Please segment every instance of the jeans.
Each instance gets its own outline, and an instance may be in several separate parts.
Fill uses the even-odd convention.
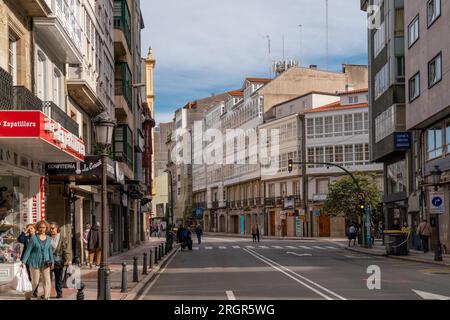
[[[422,242],[422,248],[424,252],[425,253],[429,252],[429,236],[423,236],[422,234],[421,238]]]
[[[198,244],[201,244],[201,235],[199,235],[201,234],[197,235],[198,240]]]
[[[60,268],[62,269],[54,269],[53,271],[55,279],[55,288],[57,295],[62,295],[63,281],[63,274],[64,268]]]

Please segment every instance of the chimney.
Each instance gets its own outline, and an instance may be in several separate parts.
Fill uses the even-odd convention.
[[[318,66],[316,65],[310,65],[309,68],[313,70],[317,70],[318,68]]]

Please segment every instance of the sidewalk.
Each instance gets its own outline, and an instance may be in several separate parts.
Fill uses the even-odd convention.
[[[136,295],[149,280],[158,272],[160,267],[175,251],[175,249],[158,262],[158,266],[154,264],[154,248],[165,242],[164,238],[154,238],[146,241],[141,245],[126,252],[108,258],[110,271],[111,300],[130,300],[134,299]],[[81,274],[81,281],[85,286],[84,292],[85,300],[97,300],[97,288],[98,268],[94,267],[91,269],[88,267],[82,267]],[[0,286],[0,300],[24,300],[24,295],[16,292],[6,286]],[[121,293],[122,267],[124,261],[127,265],[127,275],[128,293]],[[73,289],[63,289],[63,298],[60,300],[76,300],[77,290]],[[133,257],[138,257],[138,283],[133,282]],[[148,275],[142,275],[143,265],[143,254],[147,252],[147,259]],[[56,293],[54,287],[54,282],[52,282],[51,300],[55,300]],[[153,268],[149,270],[149,261],[150,251],[152,251]],[[40,290],[42,290],[42,286],[39,286]]]
[[[426,263],[443,266],[450,266],[450,255],[446,254],[445,256],[443,253],[443,261],[441,262],[434,261],[434,252],[425,253],[421,251],[409,250],[409,256],[395,256],[387,254],[385,246],[382,245],[380,240],[380,243],[376,243],[373,248],[363,248],[358,246],[354,246],[348,247],[348,243],[345,246],[347,250],[371,255],[380,256],[384,256],[389,258],[402,260],[422,263]],[[345,245],[341,244],[342,248]]]
[[[316,237],[290,237],[268,236],[261,236],[261,240],[286,240],[307,241],[321,241],[325,240],[330,241],[346,241],[346,239],[344,238],[326,238],[320,237],[322,238]],[[221,233],[207,232],[203,232],[204,236],[230,237],[234,238],[251,239],[252,239],[252,235],[248,235],[229,233]]]

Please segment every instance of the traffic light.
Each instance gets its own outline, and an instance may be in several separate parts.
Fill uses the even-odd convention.
[[[289,160],[288,161],[288,172],[291,173],[292,173],[293,169],[293,160],[291,159]]]

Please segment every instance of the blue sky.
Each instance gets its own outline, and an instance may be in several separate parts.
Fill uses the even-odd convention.
[[[143,55],[147,54],[147,48],[151,45],[157,61],[155,73],[155,115],[157,123],[170,121],[175,110],[190,101],[217,93],[240,88],[245,77],[268,77],[270,65],[268,51],[267,34],[271,39],[271,59],[276,60],[283,58],[283,35],[285,40],[284,58],[300,60],[302,66],[317,64],[322,69],[326,69],[325,0],[146,0],[142,0],[141,5],[145,26],[142,35]],[[329,70],[340,70],[341,63],[367,64],[367,37],[365,14],[359,10],[360,0],[329,0]]]

